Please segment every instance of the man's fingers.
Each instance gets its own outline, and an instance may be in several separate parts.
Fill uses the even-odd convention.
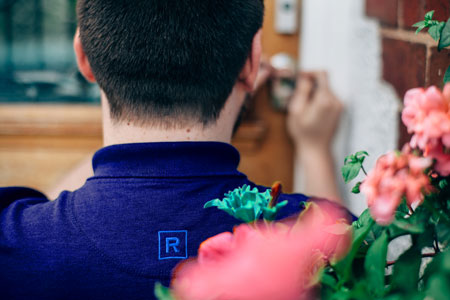
[[[328,90],[329,86],[328,73],[325,71],[318,71],[313,73],[313,76],[317,84],[318,88],[327,88]]]
[[[310,76],[302,74],[297,77],[297,81],[296,90],[289,104],[289,111],[292,113],[297,113],[303,111],[307,103],[309,102],[314,85],[312,80]]]
[[[308,73],[302,73],[297,77],[296,92],[297,93],[301,96],[302,100],[309,100],[309,99],[314,88],[315,83],[314,82],[314,78]]]

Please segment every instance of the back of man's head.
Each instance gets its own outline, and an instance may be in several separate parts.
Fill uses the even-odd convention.
[[[232,90],[251,50],[253,38],[262,25],[264,9],[263,0],[78,0],[77,8],[81,42],[97,82],[108,98],[113,119],[121,121],[129,120],[166,126],[182,126],[184,122],[200,122],[206,125],[216,120]]]

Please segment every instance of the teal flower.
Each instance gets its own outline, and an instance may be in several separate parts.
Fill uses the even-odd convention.
[[[273,221],[281,208],[287,205],[288,201],[287,200],[279,203],[273,203],[277,201],[271,201],[273,197],[271,193],[272,189],[269,189],[264,192],[259,192],[256,187],[252,189],[249,185],[245,185],[240,188],[238,188],[225,194],[224,200],[216,199],[210,201],[205,204],[204,208],[215,207],[226,212],[230,215],[241,221],[248,223],[254,222],[260,219],[261,215],[266,220]],[[276,197],[278,197],[279,193],[278,191]],[[278,189],[282,189],[279,186]],[[275,200],[277,200],[274,195]]]

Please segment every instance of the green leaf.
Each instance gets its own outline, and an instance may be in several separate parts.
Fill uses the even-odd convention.
[[[433,18],[435,11],[433,10],[428,12],[427,12],[425,16],[425,20],[427,21],[431,21]]]
[[[342,171],[342,175],[344,179],[345,183],[347,183],[354,179],[358,176],[360,171],[362,167],[362,165],[360,162],[356,162],[354,163],[349,163],[343,166],[341,170]]]
[[[415,34],[416,33],[417,34],[421,32],[421,31],[427,27],[428,26],[424,25],[420,27],[416,30]]]
[[[403,218],[407,215],[409,214],[409,208],[406,201],[406,200],[405,196],[402,200],[401,204],[398,207],[396,213],[396,217]]]
[[[222,201],[218,199],[213,199],[215,200],[212,200],[208,202],[204,205],[204,208],[217,207],[222,205]]]
[[[416,27],[417,28],[418,27],[425,26],[425,21],[422,21],[418,22],[413,25],[412,26],[412,27]]]
[[[360,187],[362,183],[363,182],[358,182],[353,188],[351,192],[355,194],[359,194],[360,192]]]
[[[425,21],[421,21],[417,23],[412,26],[413,27],[415,27],[419,29],[416,31],[416,35],[418,33],[426,27],[427,27],[426,24],[426,22]]]
[[[422,293],[414,292],[410,293],[406,293],[402,292],[404,293],[395,294],[384,297],[383,300],[406,300],[404,299],[413,300],[424,300],[425,298],[425,297]]]
[[[333,287],[337,284],[337,280],[331,275],[327,273],[323,273],[325,274],[322,274],[321,281],[322,285],[327,285],[331,287]]]
[[[364,263],[364,267],[366,272],[366,276],[369,290],[373,293],[378,297],[384,295],[385,291],[385,274],[386,258],[389,239],[386,229],[381,235],[372,245],[369,249]]]
[[[403,291],[401,292],[407,293],[413,291],[417,291],[418,287],[419,277],[419,273],[422,260],[422,255],[420,250],[417,247],[413,246],[409,249],[399,257],[395,264],[391,283],[394,290]]]
[[[395,238],[399,236],[410,234],[418,234],[423,235],[425,232],[430,233],[426,230],[430,230],[429,225],[430,211],[422,206],[418,207],[412,216],[409,216],[409,210],[404,199],[402,203],[397,210],[394,221],[389,225],[389,235],[391,239]]]
[[[438,50],[440,51],[445,48],[449,46],[450,46],[450,17],[444,26],[443,30],[442,28],[441,36],[439,41]]]
[[[249,208],[239,208],[235,210],[234,217],[246,223],[250,223],[256,220],[255,214],[253,208],[247,209]]]
[[[262,208],[263,214],[263,218],[266,220],[270,221],[274,221],[279,211],[289,203],[287,202],[289,201],[285,200],[281,202],[276,204],[276,206],[271,208],[269,207],[264,207]]]
[[[425,232],[422,234],[415,236],[416,240],[415,242],[417,247],[421,249],[422,249],[426,247],[432,248],[434,244],[435,234],[435,226],[431,224],[427,224]]]
[[[441,22],[439,23],[431,26],[428,31],[431,36],[435,41],[439,41],[440,37],[441,37],[441,33],[445,25],[445,22]]]
[[[418,218],[411,217],[410,218],[404,219],[395,219],[392,224],[398,228],[406,232],[406,233],[415,234],[420,234],[424,232],[425,232],[425,224],[423,223],[416,223],[417,219]]]
[[[365,159],[369,154],[365,151],[360,151],[356,153],[357,154],[347,156],[344,161],[344,165],[341,169],[341,172],[345,182],[347,183],[357,177],[361,169],[362,169],[363,163]]]
[[[368,152],[366,151],[360,151],[355,154],[357,158],[365,156],[369,156]]]
[[[450,276],[446,274],[440,273],[441,274],[436,274],[430,278],[427,289],[426,288],[424,300],[425,299],[442,300],[447,300],[449,299],[450,291],[450,286],[449,284],[450,280]]]
[[[443,190],[444,189],[449,185],[447,179],[443,179],[439,181],[439,188]],[[450,67],[449,68],[450,70]]]
[[[450,83],[450,66],[449,66],[444,76],[444,80],[443,78],[444,84]]]
[[[363,279],[362,279],[353,286],[351,290],[351,298],[349,299],[372,299],[372,298],[367,288],[367,282]],[[340,300],[338,297],[337,300]]]
[[[443,249],[441,250],[445,250],[449,247],[450,237],[450,228],[447,223],[440,222],[435,226],[435,230],[437,238]]]
[[[444,275],[450,275],[450,251],[441,252],[435,256],[431,262],[427,266],[423,275],[423,284],[427,289],[426,295],[436,295],[435,285],[437,285],[436,278],[440,277]],[[446,282],[449,287],[448,283],[449,281]],[[450,290],[448,294],[450,294]],[[442,299],[444,298],[439,298]]]
[[[379,238],[386,229],[386,227],[384,227],[376,223],[372,226],[372,227],[370,231],[366,237],[365,242],[366,243],[367,243],[369,247]],[[366,251],[367,253],[367,248]]]
[[[352,226],[356,229],[367,226],[373,226],[373,218],[371,217],[370,210],[368,209],[366,209],[355,222],[353,222]]]
[[[368,218],[368,224],[361,224],[362,226],[354,230],[353,239],[350,252],[344,259],[338,262],[333,266],[339,276],[339,280],[340,284],[344,283],[350,278],[352,266],[354,260],[365,238],[375,223],[372,218]]]
[[[154,293],[155,297],[159,300],[175,300],[175,299],[172,295],[170,289],[163,286],[161,283],[157,282],[155,285],[154,289]]]

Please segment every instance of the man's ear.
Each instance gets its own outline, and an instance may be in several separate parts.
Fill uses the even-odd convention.
[[[74,39],[74,49],[79,70],[86,80],[93,83],[97,81],[96,80],[93,74],[90,64],[84,51],[81,42],[79,34],[79,29],[77,29]]]
[[[246,62],[239,76],[239,82],[244,85],[247,92],[253,92],[260,65],[261,56],[262,50],[261,38],[262,32],[261,28],[256,34],[253,39],[251,52],[248,57]]]

